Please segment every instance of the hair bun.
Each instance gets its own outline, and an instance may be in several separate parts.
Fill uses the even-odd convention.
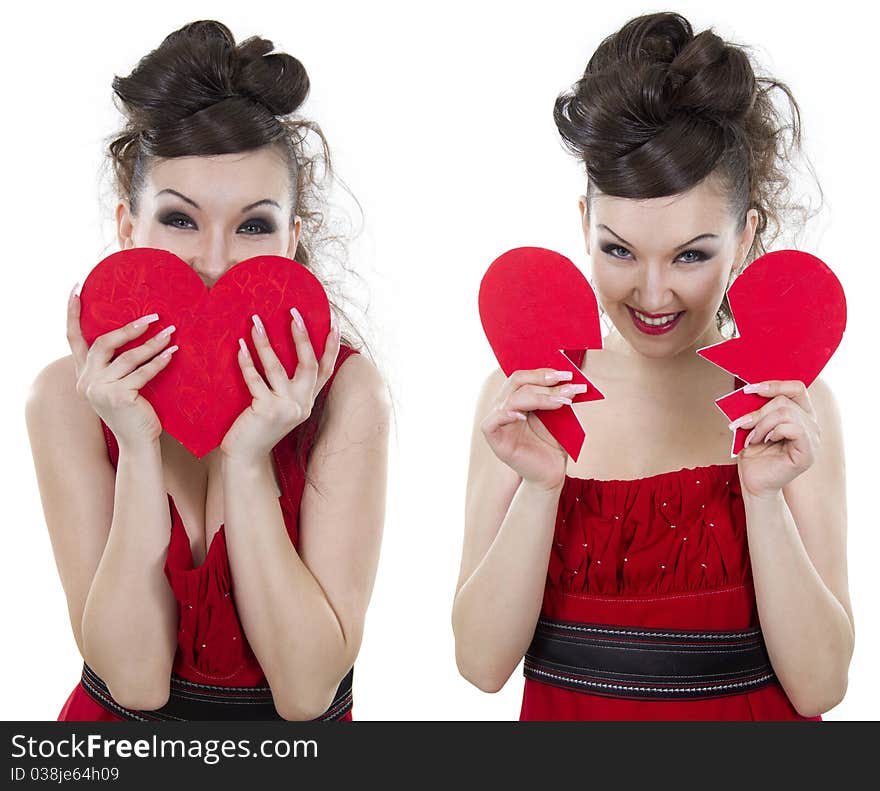
[[[730,46],[710,30],[705,30],[688,42],[669,64],[670,99],[675,111],[683,110],[705,115],[716,120],[740,120],[751,110],[756,96],[756,81],[752,67],[746,55],[736,47]]]
[[[223,103],[257,102],[273,115],[285,115],[294,111],[301,105],[309,91],[309,79],[303,66],[295,57],[280,53],[272,53],[273,42],[253,36],[236,46],[231,30],[218,21],[203,20],[190,23],[168,35],[157,48],[142,58],[128,77],[114,77],[112,88],[123,103],[131,124],[147,133],[183,123],[202,111],[215,112],[214,107]]]
[[[310,85],[306,70],[298,59],[286,53],[272,53],[274,46],[271,41],[258,37],[251,37],[240,44],[237,51],[238,67],[233,78],[235,90],[264,105],[275,115],[284,115],[294,112],[304,101],[308,94]]]

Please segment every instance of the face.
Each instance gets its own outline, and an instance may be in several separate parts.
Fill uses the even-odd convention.
[[[149,247],[164,249],[176,254],[194,269],[208,288],[214,285],[226,271],[239,262],[258,255],[281,255],[294,258],[301,225],[298,216],[293,224],[288,169],[281,155],[269,146],[242,153],[158,159],[150,169],[137,202],[137,216],[132,216],[127,201],[119,202],[116,214],[120,248]]]
[[[732,215],[720,187],[712,176],[685,193],[675,196],[641,200],[613,197],[597,192],[588,211],[583,196],[579,202],[594,286],[601,304],[624,341],[637,353],[652,358],[674,357],[721,339],[714,318],[724,296],[732,269],[741,265],[752,244],[758,217],[755,209],[749,209],[744,230],[737,234],[737,221]]]

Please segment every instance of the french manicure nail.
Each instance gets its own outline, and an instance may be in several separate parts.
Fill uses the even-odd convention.
[[[133,324],[134,327],[139,328],[147,325],[155,321],[159,318],[157,313],[153,313],[143,316],[136,320]]]
[[[160,355],[160,357],[165,358],[169,357],[179,348],[178,345],[173,345],[164,350]]]
[[[571,405],[572,401],[571,399],[559,396],[553,396],[550,400],[564,404]]]
[[[241,351],[247,353],[247,348],[245,343],[243,339],[239,337],[239,343]]]
[[[553,382],[568,381],[572,379],[573,375],[571,371],[553,371],[545,374],[545,380],[548,382]]]
[[[257,314],[253,314],[252,317],[253,322],[257,330],[258,334],[265,335],[265,329],[263,324],[261,320]]]
[[[756,429],[753,429],[749,434],[746,439],[745,441],[744,448],[749,446],[750,442],[754,435]]]
[[[562,387],[560,391],[561,394],[567,396],[571,396],[587,392],[587,384],[570,384]]]
[[[521,412],[515,411],[508,411],[509,415],[519,420],[527,420],[527,416]]]
[[[166,337],[170,336],[176,329],[175,325],[172,324],[162,330],[158,335]]]
[[[74,297],[79,295],[79,290],[80,284],[77,280],[69,295],[69,303]]]
[[[743,388],[743,393],[753,393],[757,392],[757,384],[746,384]]]
[[[295,307],[294,307],[289,310],[299,330],[305,329],[304,322],[300,313]]]

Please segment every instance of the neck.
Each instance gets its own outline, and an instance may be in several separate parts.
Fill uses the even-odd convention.
[[[637,371],[647,377],[658,379],[672,378],[678,379],[692,372],[704,367],[707,363],[703,358],[696,354],[696,350],[725,340],[714,323],[703,335],[687,348],[671,356],[649,357],[640,353],[629,344],[616,330],[612,329],[608,336],[604,339],[603,348],[612,354],[618,356]]]

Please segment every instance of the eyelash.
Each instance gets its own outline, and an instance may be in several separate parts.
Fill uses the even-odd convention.
[[[160,218],[160,222],[164,225],[181,230],[189,230],[189,228],[183,227],[174,223],[178,220],[184,220],[194,225],[193,221],[186,215],[179,212],[174,212],[165,215]],[[241,227],[251,225],[258,226],[262,229],[257,232],[245,234],[253,236],[272,233],[275,229],[273,224],[259,218],[254,218],[243,223]]]
[[[687,264],[692,264],[704,261],[710,258],[711,256],[699,250],[693,249],[688,249],[679,254],[681,256],[689,253],[693,253],[700,257],[683,263]],[[622,259],[623,258],[620,256],[610,254],[612,250],[625,250],[627,249],[619,245],[611,244],[602,247],[602,251],[610,255],[614,258]]]

